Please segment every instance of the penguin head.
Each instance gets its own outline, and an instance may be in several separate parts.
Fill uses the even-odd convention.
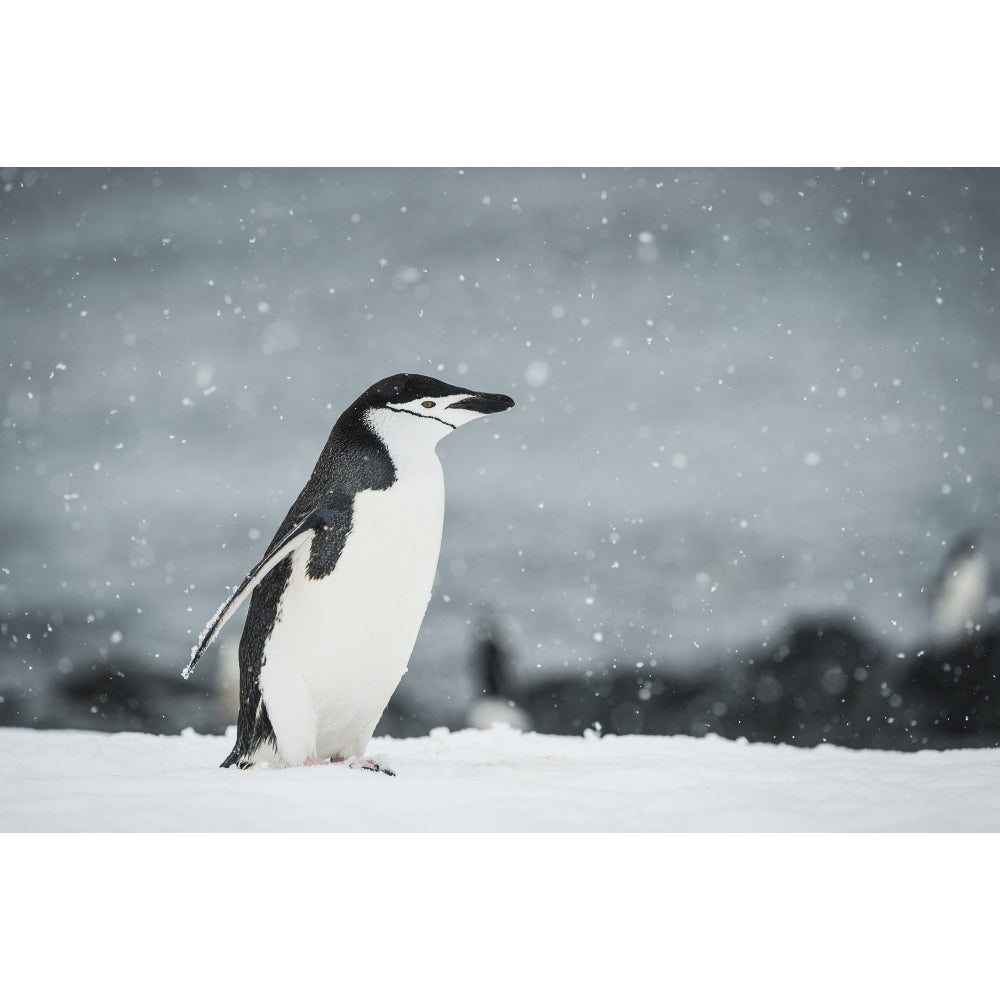
[[[481,392],[452,385],[428,376],[409,374],[398,374],[375,383],[354,404],[362,411],[368,423],[376,428],[381,436],[401,434],[425,436],[436,441],[460,426],[484,415],[501,412],[513,406],[515,401],[503,394]]]

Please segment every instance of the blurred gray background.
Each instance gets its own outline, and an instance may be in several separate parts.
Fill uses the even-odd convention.
[[[477,624],[486,616],[500,623],[523,677],[572,673],[643,660],[686,671],[778,632],[800,612],[839,611],[901,649],[921,644],[929,632],[926,588],[955,536],[975,528],[994,564],[1000,554],[1000,344],[998,340],[1000,175],[996,170],[843,169],[5,170],[0,173],[2,484],[0,491],[0,696],[21,706],[13,724],[32,724],[51,684],[99,661],[176,679],[203,624],[258,557],[309,473],[336,417],[370,382],[402,370],[514,396],[515,410],[480,422],[441,444],[449,503],[435,594],[401,691],[424,706],[463,706],[474,692],[467,663]]]

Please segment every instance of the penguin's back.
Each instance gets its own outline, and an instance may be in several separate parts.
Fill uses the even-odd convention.
[[[435,456],[417,473],[398,479],[390,488],[359,491],[353,498],[349,531],[333,567],[325,573],[312,554],[322,538],[293,552],[289,578],[277,607],[272,628],[263,649],[259,686],[277,739],[279,756],[291,764],[312,756],[341,758],[361,754],[405,670],[429,601],[439,554],[444,512],[444,483],[440,464]]]

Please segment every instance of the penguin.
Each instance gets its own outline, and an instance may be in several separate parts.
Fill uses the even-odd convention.
[[[508,652],[500,638],[498,629],[493,622],[487,620],[480,623],[473,660],[481,692],[470,704],[465,714],[465,724],[467,728],[488,730],[496,725],[505,726],[520,731],[529,731],[530,720],[526,712],[519,707],[514,697],[513,666]]]
[[[990,589],[990,564],[979,543],[978,533],[970,531],[961,535],[950,548],[930,588],[933,632],[939,642],[957,641],[969,634],[975,625],[985,620]]]
[[[337,420],[309,478],[259,561],[207,624],[182,675],[186,678],[233,614],[249,596],[250,604],[239,647],[240,697],[235,746],[220,766],[245,769],[263,761],[288,766],[336,762],[375,771],[391,772],[362,756],[378,721],[405,670],[431,595],[443,528],[444,480],[435,446],[455,429],[481,416],[503,412],[515,404],[509,396],[464,389],[424,375],[398,374],[372,384]]]

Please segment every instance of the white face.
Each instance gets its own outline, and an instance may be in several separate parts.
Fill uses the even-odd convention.
[[[439,425],[444,424],[447,428],[441,426],[441,432],[445,433],[486,414],[481,412],[461,408],[449,409],[451,404],[472,398],[473,394],[461,393],[439,397],[423,397],[404,404],[389,403],[386,408],[396,412],[425,420],[437,421]]]
[[[480,412],[460,408],[448,409],[449,404],[471,398],[473,394],[455,394],[441,397],[422,397],[404,404],[391,403],[381,407],[369,409],[365,415],[365,420],[387,447],[399,474],[406,474],[410,468],[426,468],[428,464],[440,470],[435,454],[436,444],[458,427],[484,415]]]

